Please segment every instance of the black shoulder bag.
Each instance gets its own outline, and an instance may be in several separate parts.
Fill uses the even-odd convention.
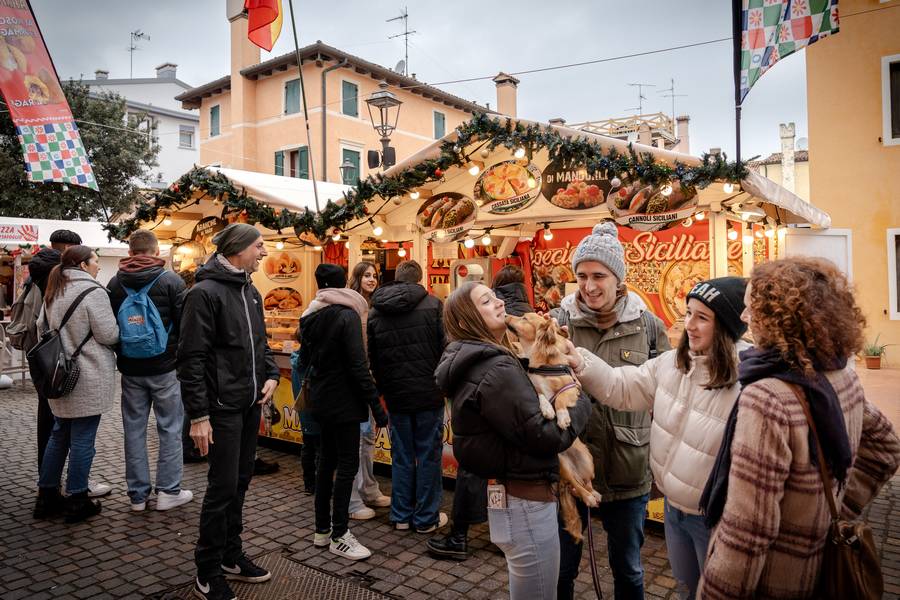
[[[658,326],[648,310],[645,310],[641,315],[647,335],[649,347],[648,354],[648,359],[652,359],[657,357],[659,353],[657,347]]]

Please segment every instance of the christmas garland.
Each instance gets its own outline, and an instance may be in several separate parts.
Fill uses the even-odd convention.
[[[599,142],[583,137],[567,138],[552,128],[535,124],[526,125],[509,119],[476,114],[473,119],[457,127],[457,141],[443,141],[438,158],[429,159],[389,177],[378,173],[358,182],[356,187],[345,193],[341,204],[329,201],[321,212],[305,211],[297,213],[285,209],[277,210],[257,201],[235,186],[222,174],[195,167],[168,188],[137,205],[131,218],[104,226],[111,238],[124,240],[144,223],[155,221],[161,214],[194,203],[195,192],[200,191],[222,203],[228,211],[244,212],[248,221],[276,231],[292,230],[298,237],[309,232],[322,241],[335,230],[341,230],[349,222],[369,216],[367,203],[378,197],[387,200],[401,197],[428,183],[441,180],[448,168],[465,166],[472,157],[465,149],[480,143],[483,157],[500,146],[513,152],[521,147],[529,160],[535,152],[546,149],[551,162],[566,167],[583,167],[590,173],[609,179],[616,177],[655,186],[678,182],[684,188],[702,189],[717,181],[738,183],[749,173],[743,162],[727,162],[725,155],[704,154],[700,166],[688,166],[678,162],[673,166],[656,161],[651,153],[638,154],[630,144],[627,153],[604,151]]]

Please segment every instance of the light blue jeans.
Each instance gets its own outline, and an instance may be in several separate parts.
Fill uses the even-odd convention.
[[[100,420],[100,415],[78,418],[55,418],[54,426],[46,447],[39,477],[39,488],[59,488],[63,469],[68,454],[69,460],[66,487],[67,494],[77,494],[88,490],[88,478],[96,451],[95,446],[96,435]]]
[[[147,445],[147,434],[149,414],[152,406],[155,415],[159,444],[156,478],[156,491],[174,494],[180,492],[183,467],[182,434],[184,412],[181,396],[180,384],[174,370],[165,374],[150,376],[122,376],[122,413],[128,494],[133,504],[145,503],[152,490]]]
[[[699,580],[704,568],[706,554],[710,538],[710,530],[705,526],[703,517],[699,515],[691,515],[671,506],[666,499],[665,505],[664,518],[665,536],[669,561],[674,575],[677,580],[688,588],[687,600],[694,599]]]
[[[370,410],[370,416],[369,420],[360,424],[360,449],[359,468],[355,477],[350,499],[349,512],[357,512],[366,507],[365,501],[371,502],[383,495],[378,482],[374,475],[374,447],[376,440],[376,432]]]
[[[560,561],[560,552],[557,519],[557,502],[530,501],[507,495],[507,509],[488,509],[489,528],[491,541],[503,551],[508,565],[510,600],[556,600]]]

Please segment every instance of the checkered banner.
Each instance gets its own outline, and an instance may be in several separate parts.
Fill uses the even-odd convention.
[[[828,35],[839,32],[838,0],[741,0],[742,5],[741,20],[741,53],[740,98],[741,103],[756,81],[779,60]]]
[[[74,121],[69,122],[51,123],[32,126],[16,126],[17,134],[22,147],[28,179],[35,182],[51,181],[87,187],[97,191],[98,187],[93,171]]]

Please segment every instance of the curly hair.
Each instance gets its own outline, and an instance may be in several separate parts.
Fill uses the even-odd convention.
[[[776,348],[790,367],[809,375],[820,367],[851,356],[863,347],[865,319],[856,302],[852,287],[843,273],[831,262],[825,259],[805,257],[794,257],[759,264],[755,267],[750,278],[750,302],[748,307],[751,317],[751,326],[757,345],[763,348]]]

